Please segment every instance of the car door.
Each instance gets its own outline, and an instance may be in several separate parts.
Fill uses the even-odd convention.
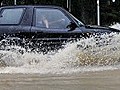
[[[52,42],[50,41],[58,42],[65,41],[71,38],[72,38],[76,37],[74,36],[80,34],[81,30],[78,28],[77,28],[73,31],[68,31],[71,29],[66,26],[70,25],[71,22],[74,22],[69,18],[68,18],[66,14],[61,10],[59,8],[55,8],[37,7],[38,8],[34,8],[34,21],[33,26],[31,30],[31,34],[33,38],[33,40],[38,41],[43,41]]]

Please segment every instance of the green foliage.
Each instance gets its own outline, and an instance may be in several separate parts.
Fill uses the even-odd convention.
[[[97,0],[71,0],[72,5],[71,6],[71,12],[73,15],[87,24],[96,24],[97,20],[97,3],[96,5]],[[109,25],[113,23],[114,22],[120,22],[120,0],[116,0],[113,4],[112,0],[100,0],[100,19],[101,25]],[[17,4],[20,5],[55,5],[60,6],[66,9],[67,9],[67,0],[17,0]],[[14,4],[14,0],[2,0],[4,1],[0,1],[7,5],[12,5]]]

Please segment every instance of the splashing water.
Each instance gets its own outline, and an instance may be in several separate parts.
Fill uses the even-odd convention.
[[[99,37],[95,36],[87,39],[82,39],[79,41],[72,43],[67,43],[64,47],[64,49],[57,50],[59,51],[55,53],[42,54],[30,52],[26,52],[22,54],[15,50],[10,50],[8,51],[4,50],[0,50],[0,73],[30,73],[49,74],[66,74],[70,73],[70,74],[79,72],[92,71],[99,71],[106,70],[119,69],[120,67],[120,34],[112,33],[110,34],[106,34],[102,35]],[[19,48],[16,45],[17,49]]]

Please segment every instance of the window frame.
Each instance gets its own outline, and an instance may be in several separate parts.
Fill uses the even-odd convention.
[[[18,23],[14,24],[0,24],[1,27],[2,25],[5,26],[9,25],[7,26],[12,25],[20,25],[20,23],[21,23],[26,10],[26,8],[22,7],[18,7],[14,8],[2,8],[0,11],[0,15],[2,15],[2,13],[3,13],[5,9],[20,9],[18,8],[23,9],[23,11],[20,17],[20,19]]]
[[[65,11],[59,8],[54,8],[54,7],[34,7],[34,9],[33,9],[33,25],[34,27],[41,28],[41,29],[47,29],[50,30],[50,29],[57,29],[58,30],[58,29],[65,29],[65,28],[43,28],[43,27],[38,27],[36,26],[36,9],[47,9],[48,11],[49,9],[55,9],[61,11],[70,21],[73,22],[73,20],[69,17],[69,15],[68,15],[64,12]],[[67,29],[67,28],[66,29]]]

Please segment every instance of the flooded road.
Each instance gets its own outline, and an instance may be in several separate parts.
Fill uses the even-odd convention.
[[[22,48],[17,46],[14,46],[6,47],[10,49],[8,50],[0,50],[0,90],[119,90],[120,86],[120,34],[116,33],[112,33],[110,34],[104,34],[100,36],[96,36],[89,38],[78,41],[71,43],[66,43],[66,44],[63,49],[61,49],[56,52],[52,52],[45,54],[27,51],[23,51],[23,53],[18,52],[25,49]]]
[[[120,86],[120,70],[113,70],[115,71],[109,70],[111,71],[94,72],[80,73],[76,75],[77,74],[71,75],[48,75],[30,74],[0,74],[0,90],[119,90]]]

